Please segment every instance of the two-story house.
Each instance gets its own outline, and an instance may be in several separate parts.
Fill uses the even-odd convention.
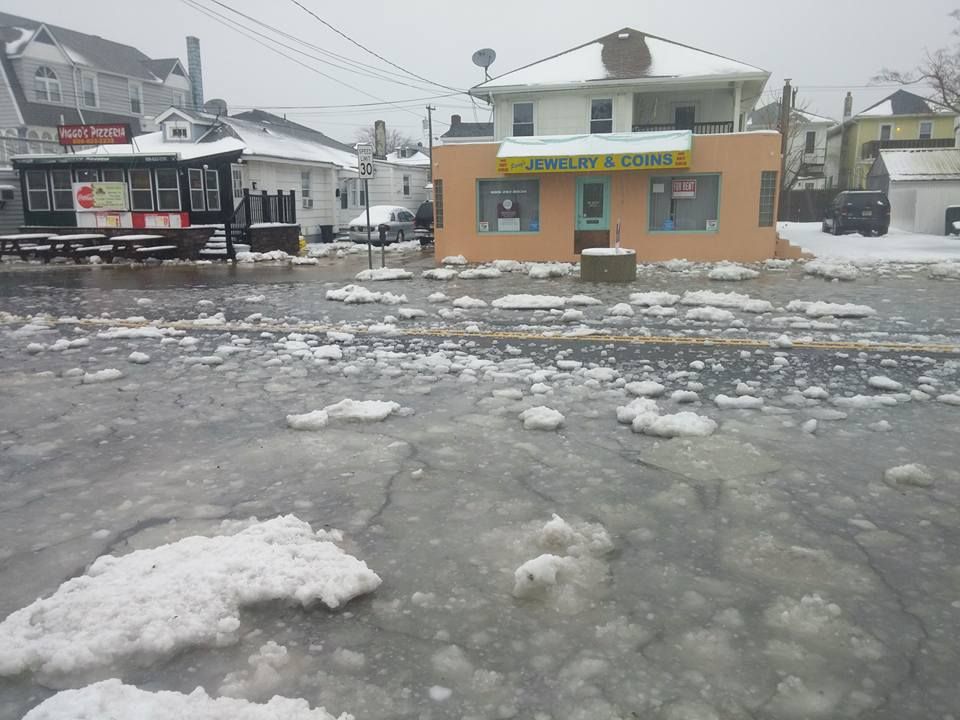
[[[828,132],[827,171],[833,185],[845,189],[863,189],[867,187],[867,177],[881,149],[949,148],[955,146],[955,113],[937,111],[922,97],[904,90],[898,90],[887,97],[856,114],[852,114],[853,97],[849,92],[845,98],[843,122]]]
[[[187,70],[178,58],[152,59],[131,46],[35,20],[0,12],[0,165],[6,164],[14,154],[60,152],[56,126],[67,124],[121,123],[130,125],[134,135],[157,128],[152,122],[153,117],[171,106],[187,107],[191,102],[192,87]]]
[[[811,112],[801,108],[794,108],[791,112],[790,124],[787,130],[788,136],[783,183],[784,190],[817,190],[826,189],[828,182],[825,171],[828,131],[838,125],[837,121]],[[781,104],[777,101],[756,109],[750,114],[746,125],[749,130],[781,130]]]
[[[433,168],[437,256],[462,254],[473,262],[500,258],[575,261],[584,248],[620,246],[636,250],[639,259],[757,260],[774,256],[777,246],[775,219],[780,158],[779,135],[774,132],[741,132],[770,75],[757,67],[630,28],[623,29],[494,78],[472,88],[471,95],[493,105],[493,142],[446,144],[434,148]]]

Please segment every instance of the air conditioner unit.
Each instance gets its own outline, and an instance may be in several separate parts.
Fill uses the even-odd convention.
[[[302,209],[313,209],[313,198],[302,198]]]

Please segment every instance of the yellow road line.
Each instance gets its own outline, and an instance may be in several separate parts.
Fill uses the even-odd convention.
[[[873,342],[856,341],[792,340],[789,346],[781,347],[766,339],[744,337],[627,335],[602,334],[567,336],[557,334],[515,331],[470,332],[456,329],[411,327],[397,329],[396,336],[540,341],[583,342],[646,345],[672,345],[756,348],[788,350],[795,349],[850,351],[952,353],[960,354],[960,345],[929,343]],[[101,318],[87,318],[74,321],[54,321],[54,324],[105,327],[153,327],[202,332],[257,332],[268,331],[288,333],[320,333],[330,331],[377,336],[366,328],[357,328],[346,324],[261,322],[256,324],[231,322],[215,325],[197,325],[193,320],[179,320],[164,322]],[[21,320],[13,321],[8,319],[0,322],[7,325],[25,322]]]

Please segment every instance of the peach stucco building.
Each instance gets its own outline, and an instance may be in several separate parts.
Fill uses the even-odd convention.
[[[576,261],[584,248],[620,246],[636,250],[639,261],[672,259],[757,261],[784,251],[775,229],[777,187],[780,164],[780,134],[775,132],[743,132],[745,115],[760,97],[769,73],[736,61],[627,28],[602,38],[492,79],[470,91],[493,106],[494,141],[434,147],[433,163],[436,256],[463,255],[472,263],[500,259]]]

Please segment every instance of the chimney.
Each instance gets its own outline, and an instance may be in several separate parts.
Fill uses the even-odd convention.
[[[457,114],[453,114],[451,117],[451,128],[456,127],[461,123],[462,119],[461,115]]]
[[[385,121],[376,119],[374,129],[374,155],[376,158],[383,159],[386,157],[386,128]]]
[[[853,103],[852,93],[848,91],[844,100],[843,111],[843,120],[844,122],[850,119],[852,115],[852,111]]]
[[[201,56],[199,38],[192,36],[187,36],[186,41],[187,49],[188,71],[190,77],[192,89],[192,105],[194,109],[199,110],[203,108],[204,102],[204,98]]]

